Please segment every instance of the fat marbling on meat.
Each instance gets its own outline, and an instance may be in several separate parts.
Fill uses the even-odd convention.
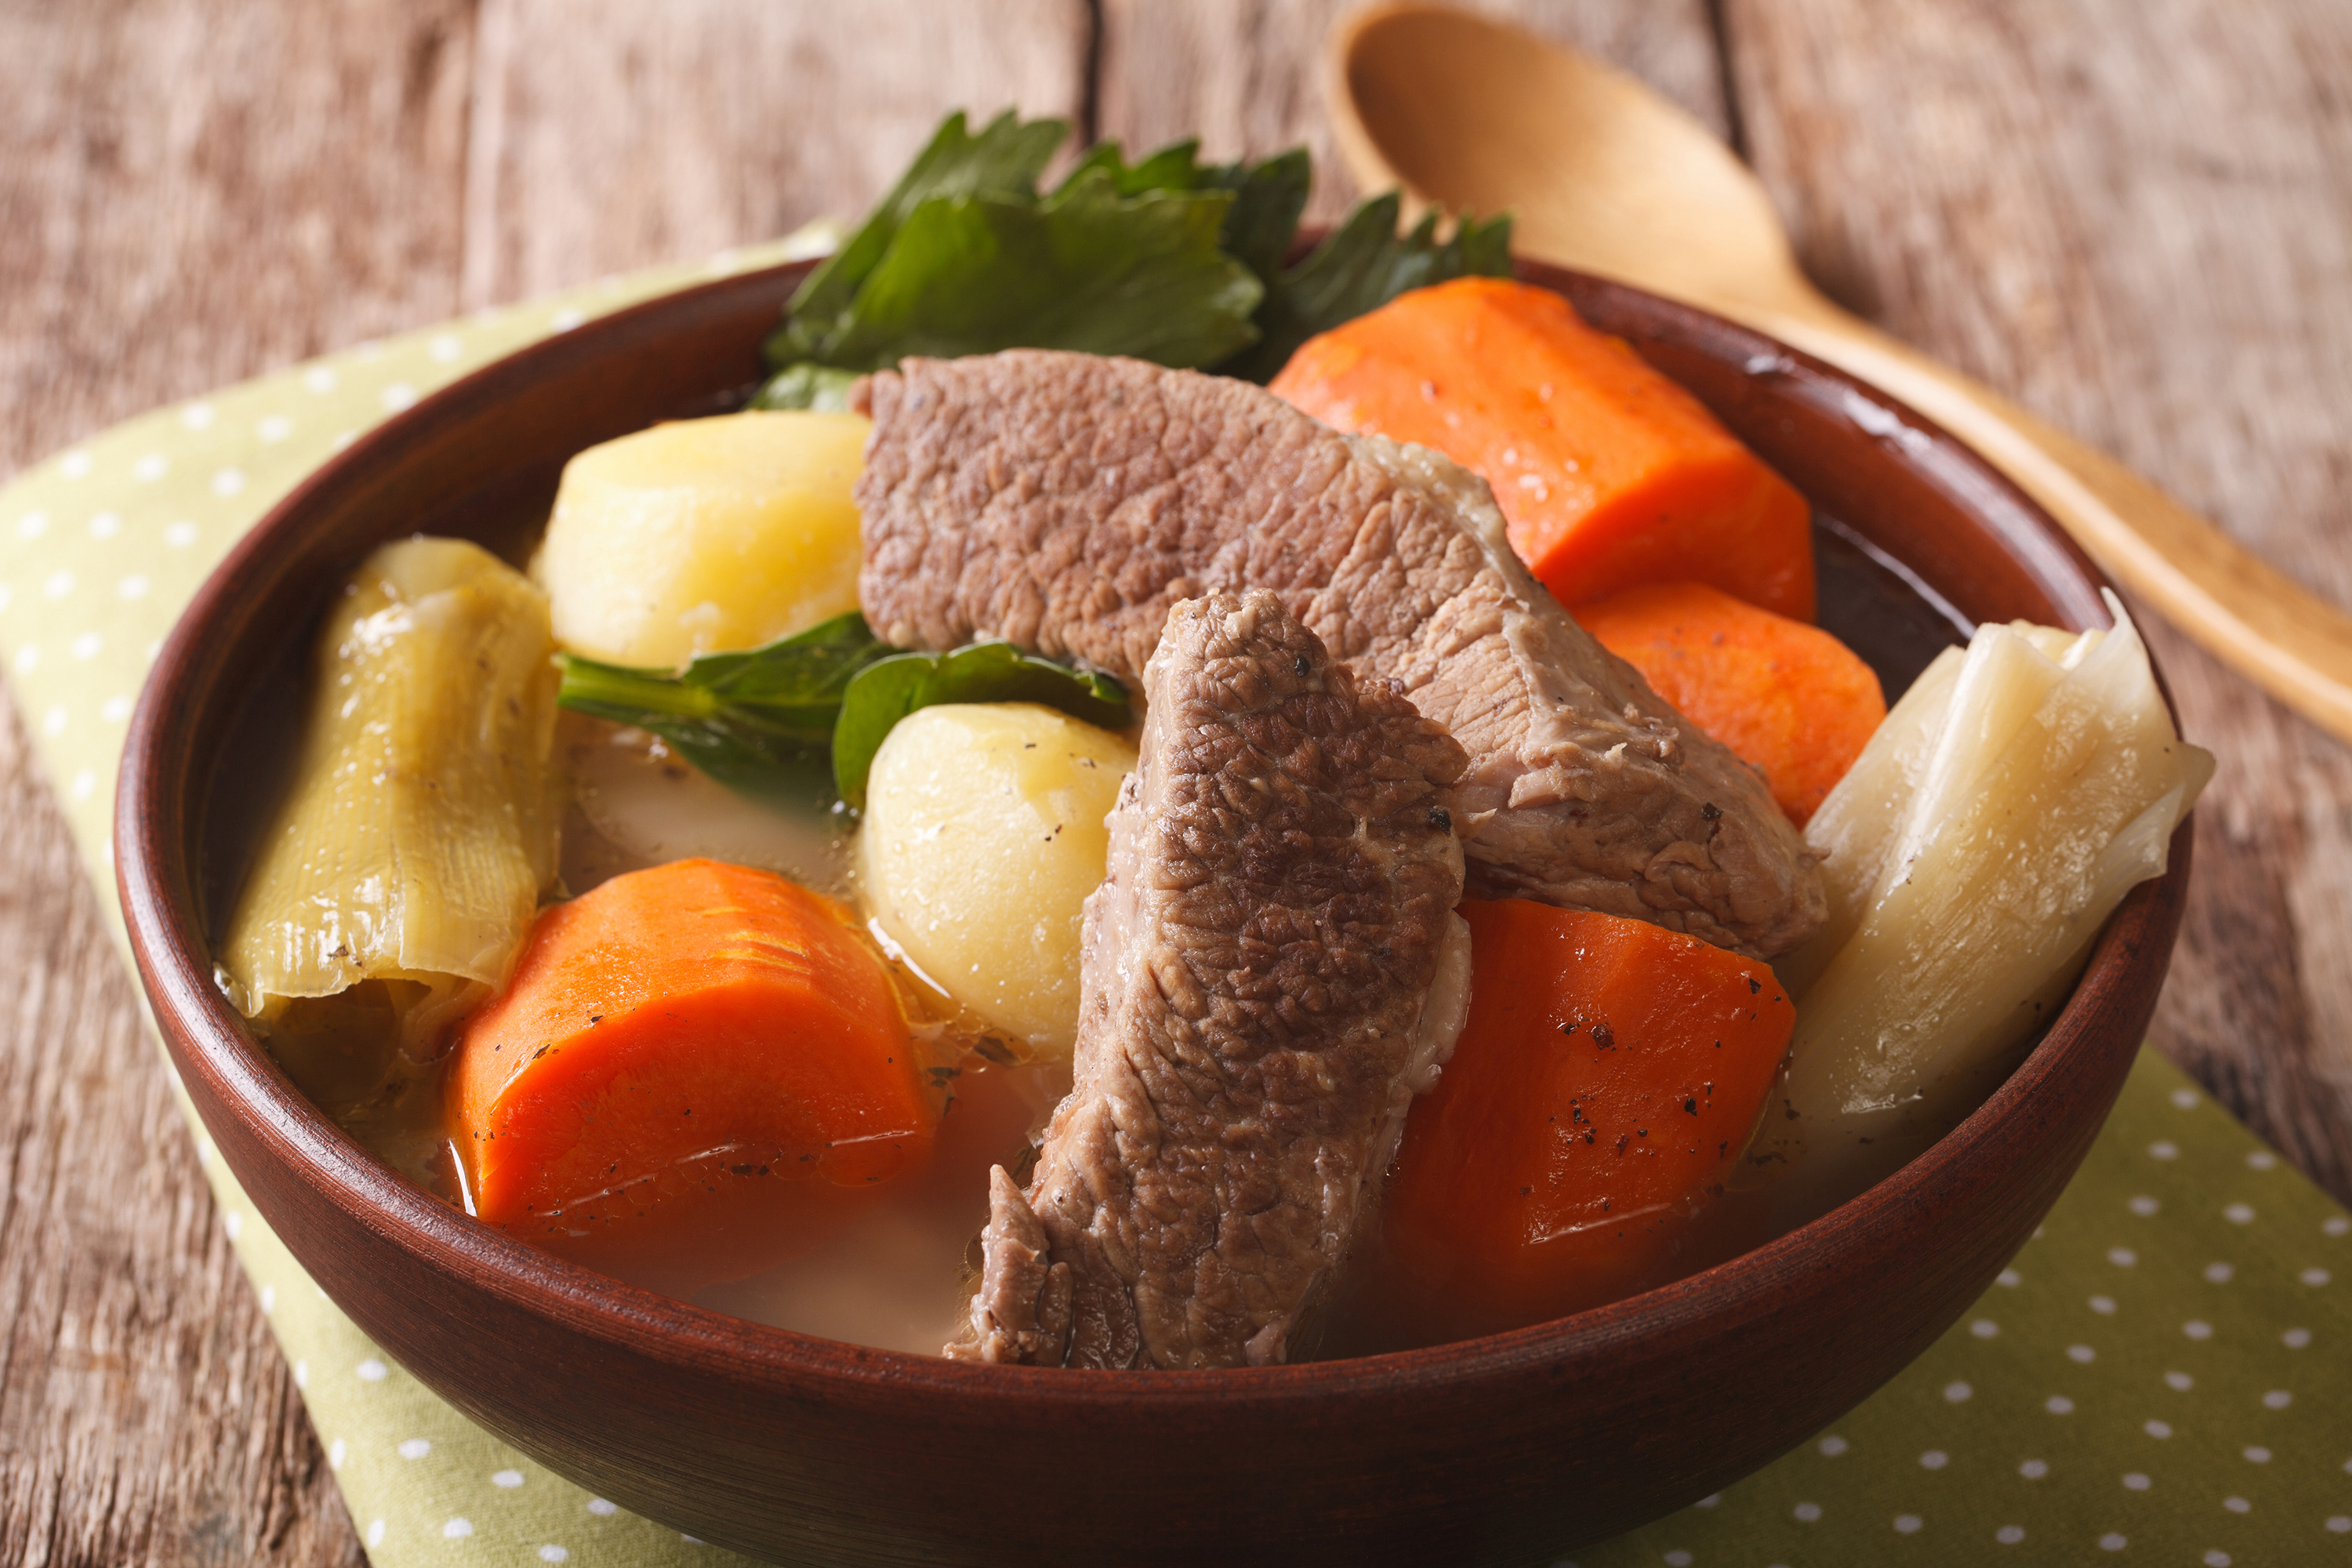
[[[911,360],[860,383],[854,400],[876,420],[856,495],[864,524],[860,602],[886,641],[943,649],[982,636],[1094,663],[1130,681],[1150,656],[1172,605],[1204,593],[1269,588],[1360,677],[1398,682],[1422,714],[1445,726],[1470,756],[1457,795],[1474,898],[1519,897],[1651,921],[1756,957],[1794,947],[1824,918],[1823,894],[1811,857],[1754,771],[1688,721],[1582,630],[1516,558],[1485,482],[1427,449],[1335,432],[1251,384],[1121,359],[1020,349],[952,361]]]
[[[1179,602],[1143,676],[1148,703],[1140,760],[1112,812],[1108,877],[1086,905],[1075,1087],[1055,1111],[1026,1194],[997,1167],[971,1327],[950,1356],[1050,1365],[1181,1368],[1274,1363],[1286,1359],[1360,1238],[1413,1094],[1432,1081],[1468,1006],[1468,930],[1457,914],[1464,858],[1445,802],[1466,761],[1461,747],[1381,680],[1359,680],[1269,592]]]

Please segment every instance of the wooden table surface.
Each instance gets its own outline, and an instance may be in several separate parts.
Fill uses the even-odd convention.
[[[869,8],[818,0],[16,0],[0,6],[0,471],[11,471],[121,418],[320,352],[497,302],[863,211],[947,109],[1020,106],[1139,146],[1196,132],[1219,158],[1307,142],[1318,156],[1318,216],[1353,198],[1325,131],[1314,62],[1337,0],[940,0]],[[2324,595],[2352,602],[2352,12],[2327,0],[1521,0],[1497,7],[1637,72],[1728,136],[1773,191],[1811,274],[1846,305],[2120,455]],[[0,972],[14,986],[0,1005],[0,1564],[357,1563],[364,1559],[295,1391],[233,1258],[83,873],[13,710],[0,716]],[[2199,816],[2197,882],[2155,1042],[2340,1199],[2352,1184],[2352,755],[2158,624],[2145,623],[2194,738],[2221,758]]]

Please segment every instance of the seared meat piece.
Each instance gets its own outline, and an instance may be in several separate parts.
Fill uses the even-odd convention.
[[[983,635],[1096,663],[1130,679],[1151,653],[1171,605],[1204,592],[1270,587],[1360,676],[1400,682],[1420,712],[1447,727],[1472,759],[1458,795],[1473,897],[1516,896],[1652,921],[1757,957],[1791,948],[1823,919],[1823,895],[1810,855],[1754,772],[1686,721],[1578,626],[1516,558],[1485,483],[1426,449],[1337,433],[1252,384],[1122,360],[1057,352],[1016,351],[949,362],[916,360],[860,384],[855,401],[877,421],[856,493],[865,522],[861,602],[887,641],[945,648]]]
[[[1178,603],[1143,679],[1149,704],[1140,759],[1112,815],[1108,878],[1086,906],[1075,1089],[1057,1109],[1026,1195],[996,1169],[971,1337],[946,1352],[971,1359],[1092,1367],[1202,1367],[1281,1363],[1362,1227],[1412,1100],[1451,1048],[1467,1007],[1468,929],[1456,914],[1464,861],[1444,803],[1465,762],[1460,747],[1382,682],[1358,682],[1269,592]]]

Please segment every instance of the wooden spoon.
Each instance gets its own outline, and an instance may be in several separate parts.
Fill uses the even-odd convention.
[[[2037,499],[2108,572],[2241,673],[2339,738],[2352,742],[2352,618],[2291,581],[2121,464],[1833,305],[1803,277],[1765,188],[1703,125],[1633,78],[1515,26],[1435,5],[1391,5],[1354,12],[1335,26],[1326,49],[1326,92],[1343,160],[1364,189],[1402,188],[1411,206],[1516,214],[1516,244],[1528,254],[1636,284],[1745,322],[1885,388],[1960,437]]]

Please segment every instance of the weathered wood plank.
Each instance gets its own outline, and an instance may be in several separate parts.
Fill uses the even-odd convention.
[[[688,0],[651,7],[621,0],[485,0],[467,210],[466,300],[472,306],[559,288],[625,268],[696,258],[743,241],[775,237],[821,215],[855,219],[886,189],[950,109],[982,117],[1016,104],[1027,114],[1077,116],[1085,100],[1091,21],[1085,0],[1006,0],[992,5],[853,6]]]
[[[639,263],[691,256],[866,204],[947,107],[1082,112],[1091,14],[1084,0],[899,7],[481,0],[111,0],[0,13],[0,469],[126,415],[321,348]],[[2216,1],[1727,1],[1740,125],[1817,275],[1851,303],[2126,456],[2324,592],[2352,599],[2352,552],[2330,505],[2346,475],[2352,203],[2345,191],[2352,21],[2316,0],[2248,13]],[[16,979],[0,1036],[0,1563],[358,1563],[361,1555],[282,1365],[234,1262],[59,821],[12,715],[0,721],[0,809],[13,848],[0,888],[0,970]],[[2200,886],[2158,1037],[2307,1169],[2352,1194],[2352,757],[2155,626],[2192,734],[2225,756],[2200,826]],[[1325,177],[1313,211],[1328,218],[1351,200],[1325,137],[1313,64],[1338,0],[1285,5],[1102,0],[1098,126],[1143,145],[1197,132],[1217,157],[1308,142]],[[1707,0],[1516,0],[1496,6],[1621,62],[1721,128],[1729,122]]]
[[[1323,39],[1331,23],[1360,0],[1299,0],[1273,6],[1250,0],[1200,0],[1174,6],[1148,0],[1104,0],[1097,131],[1141,149],[1198,134],[1204,156],[1223,160],[1265,154],[1305,142],[1314,157],[1317,183],[1308,208],[1309,221],[1327,222],[1339,217],[1359,195],[1340,163],[1324,110],[1319,74]],[[1505,16],[1611,60],[1649,82],[1721,132],[1728,123],[1721,68],[1706,0],[1486,0],[1476,8]]]
[[[2336,89],[2352,66],[2352,14],[2315,0],[2247,9],[2218,0],[2079,0],[2056,7],[2023,0],[1731,0],[1727,16],[1747,142],[1815,278],[1851,306],[2126,458],[2317,592],[2352,603],[2352,541],[2340,525],[2352,446],[2352,101]],[[2196,892],[2154,1037],[2338,1197],[2352,1197],[2352,753],[2265,699],[2164,625],[2149,625],[2149,639],[2170,677],[2189,736],[2218,752],[2222,769],[2200,812]]]
[[[823,211],[855,215],[887,182],[948,106],[1070,113],[1081,107],[1090,22],[1082,0],[877,15],[734,0],[659,9],[486,5],[480,52],[473,0],[309,7],[285,0],[125,0],[0,16],[0,468],[13,467],[124,416],[332,346],[456,313],[463,284],[500,298],[781,231]],[[0,1034],[0,1562],[51,1563],[359,1563],[362,1556],[288,1374],[232,1257],[95,905],[13,712],[0,717],[0,811],[17,844],[0,893],[0,964],[19,981]]]
[[[326,347],[446,315],[456,309],[471,12],[467,0],[352,0],[331,10],[291,0],[124,0],[118,4],[8,7],[0,26],[0,468],[12,468],[116,419]],[[281,1358],[232,1255],[115,950],[13,711],[0,719],[0,819],[9,825],[9,874],[0,880],[0,969],[12,982],[0,1025],[0,1562],[61,1564],[360,1563],[362,1555]]]
[[[470,0],[353,0],[329,9],[289,0],[110,0],[68,6],[12,6],[0,13],[0,473],[129,415],[343,343],[453,314],[470,43]]]
[[[0,1562],[48,1564],[354,1563],[364,1559],[288,1371],[228,1244],[128,978],[12,706],[0,702],[0,818],[11,826],[10,876],[0,879],[0,944],[13,984],[0,1024]]]

